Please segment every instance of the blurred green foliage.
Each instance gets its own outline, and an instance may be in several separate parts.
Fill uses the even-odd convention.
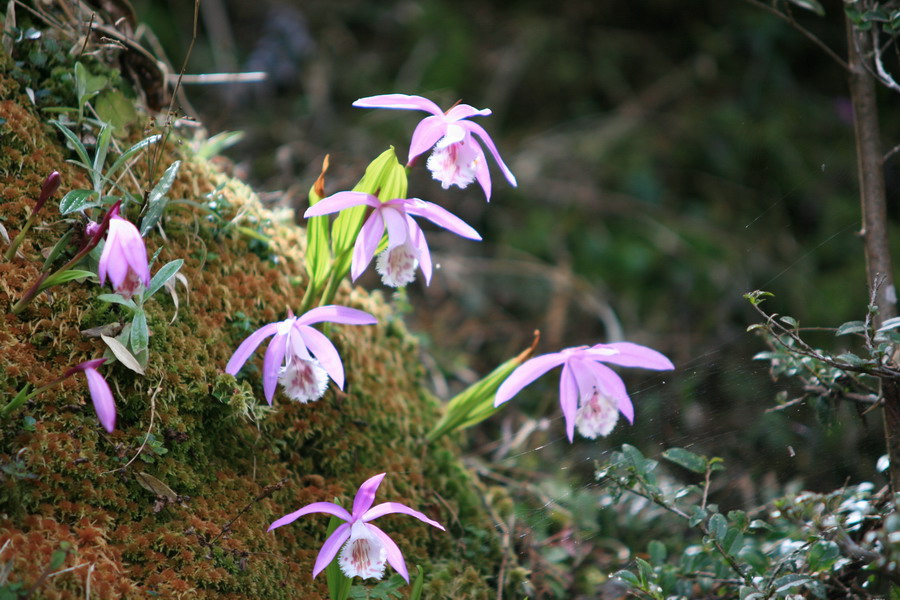
[[[806,325],[828,327],[865,317],[868,302],[863,262],[851,112],[844,74],[826,55],[784,23],[740,0],[618,2],[613,0],[530,1],[245,2],[203,2],[222,6],[227,21],[206,14],[189,72],[281,66],[266,85],[189,88],[189,97],[212,129],[247,130],[245,141],[228,151],[239,174],[302,209],[324,154],[332,154],[326,193],[350,189],[369,160],[393,143],[402,161],[417,116],[400,112],[353,109],[355,98],[393,92],[426,95],[445,107],[458,100],[495,111],[482,121],[520,182],[513,190],[494,171],[495,195],[487,206],[478,189],[442,191],[421,167],[411,172],[410,193],[447,206],[480,231],[486,241],[477,246],[439,235],[431,238],[438,270],[430,288],[414,286],[412,324],[436,362],[426,364],[439,395],[448,398],[527,344],[534,328],[543,331],[539,352],[623,338],[652,346],[673,358],[678,371],[656,377],[625,375],[638,411],[635,427],[620,427],[606,442],[560,444],[559,423],[540,420],[556,411],[556,379],[539,380],[499,417],[470,436],[476,453],[500,462],[515,455],[517,473],[540,479],[548,497],[570,503],[572,516],[604,531],[610,554],[618,543],[645,548],[650,539],[665,540],[665,527],[654,528],[649,509],[604,517],[591,486],[593,461],[626,440],[652,458],[671,444],[726,458],[731,481],[720,491],[723,510],[757,505],[800,485],[824,492],[851,480],[884,482],[873,466],[883,450],[880,416],[832,406],[830,422],[816,423],[820,407],[801,404],[770,414],[778,391],[792,399],[799,391],[783,381],[773,383],[767,365],[751,360],[765,346],[745,328],[758,319],[742,296],[755,288],[774,291],[768,310],[794,316]],[[190,41],[190,3],[135,2],[178,65]],[[532,559],[532,578],[551,590],[592,589],[592,572],[578,553]],[[573,540],[556,513],[547,518],[531,489],[516,507],[533,538]],[[831,6],[823,18],[799,9],[796,18],[840,55],[845,54],[843,15]],[[900,119],[885,90],[880,90],[885,149],[894,148]],[[885,161],[889,199],[896,195],[900,178],[896,155]],[[896,248],[898,212],[892,208],[889,224]],[[532,428],[526,441],[508,439],[524,427]],[[630,537],[644,528],[655,533],[636,540]],[[273,22],[294,28],[284,37]]]

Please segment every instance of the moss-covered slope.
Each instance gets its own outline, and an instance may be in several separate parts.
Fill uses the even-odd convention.
[[[262,208],[253,191],[190,154],[185,145],[171,141],[159,166],[148,174],[148,161],[138,161],[125,182],[144,184],[176,158],[183,161],[164,221],[165,238],[157,231],[147,236],[148,253],[162,249],[154,268],[179,257],[191,291],[178,284],[179,309],[164,291],[147,304],[151,329],[149,366],[143,378],[118,363],[102,369],[116,395],[118,428],[109,435],[97,423],[84,378],[79,375],[39,395],[0,424],[0,575],[23,590],[38,584],[31,598],[85,598],[88,586],[92,598],[326,598],[325,578],[311,579],[312,564],[325,535],[327,516],[308,516],[271,534],[264,531],[272,520],[307,503],[338,498],[347,505],[361,482],[378,472],[389,472],[376,499],[404,502],[448,526],[446,534],[403,515],[386,517],[380,523],[405,553],[412,574],[420,563],[427,571],[426,598],[488,598],[499,557],[491,523],[470,478],[450,444],[425,445],[421,438],[436,420],[439,407],[424,388],[417,346],[380,294],[344,287],[335,302],[369,311],[379,319],[378,326],[331,326],[326,330],[343,358],[348,379],[343,394],[332,385],[322,400],[301,406],[277,394],[273,411],[253,422],[245,412],[257,414],[252,397],[261,397],[261,350],[235,380],[221,371],[234,348],[252,329],[285,318],[287,308],[298,308],[305,286],[302,229]],[[0,262],[0,395],[6,403],[22,386],[46,383],[77,362],[104,355],[104,342],[82,331],[124,320],[119,307],[97,301],[97,283],[72,282],[41,295],[18,317],[8,310],[40,273],[41,251],[52,247],[67,230],[84,228],[83,218],[61,218],[51,201],[14,260]],[[71,156],[54,129],[35,110],[7,69],[0,83],[0,222],[12,237],[19,231],[48,172],[59,170],[64,178],[60,193],[87,185],[83,172],[64,161]],[[40,581],[64,541],[71,545],[64,562],[53,569],[78,568]],[[164,500],[148,490],[145,473],[165,484],[178,496]],[[237,216],[239,224],[272,237],[268,246],[226,224]],[[207,217],[211,201],[224,220]]]

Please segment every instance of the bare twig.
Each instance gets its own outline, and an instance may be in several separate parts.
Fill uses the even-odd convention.
[[[766,4],[759,0],[742,0],[783,20],[809,40],[823,51],[845,71],[851,70],[848,63],[818,37],[797,22],[792,15],[782,12],[771,6]]]
[[[155,415],[155,398],[162,389],[162,383],[163,379],[161,377],[160,381],[154,390],[150,397],[151,409],[150,420],[147,432],[141,445],[133,457],[124,465],[116,469],[102,473],[103,475],[127,469],[141,454],[149,439],[153,426]]]
[[[262,492],[249,502],[230,521],[224,525],[219,534],[207,544],[211,546],[224,534],[229,531],[232,525],[252,506],[256,503],[268,497],[273,493],[281,489],[288,480],[288,478],[284,478],[276,483],[265,487]]]

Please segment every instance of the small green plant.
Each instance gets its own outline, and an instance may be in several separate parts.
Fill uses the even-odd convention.
[[[709,499],[713,474],[725,469],[720,459],[703,456],[682,448],[669,448],[660,457],[694,475],[698,482],[682,484],[658,475],[659,462],[646,456],[627,443],[596,471],[596,477],[616,502],[626,495],[639,496],[678,518],[683,529],[665,542],[655,539],[648,542],[646,559],[636,555],[631,566],[615,573],[615,577],[628,584],[636,597],[656,600],[724,595],[752,600],[789,597],[795,594],[822,599],[866,589],[879,590],[894,579],[891,562],[900,548],[895,532],[900,522],[887,488],[877,492],[871,483],[848,486],[829,494],[801,493],[779,498],[768,505],[751,510],[723,510]]]

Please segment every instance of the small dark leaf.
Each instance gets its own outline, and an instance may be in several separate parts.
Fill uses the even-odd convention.
[[[710,536],[717,540],[722,540],[726,536],[728,529],[727,521],[724,516],[719,513],[715,513],[709,518],[708,527]]]
[[[793,4],[800,7],[813,12],[817,15],[821,17],[825,16],[825,12],[824,8],[821,3],[817,0],[788,0]]]
[[[102,205],[100,194],[96,191],[81,189],[76,189],[68,192],[60,201],[60,213],[64,215],[77,211],[82,211],[86,209]]]
[[[702,456],[681,448],[670,448],[662,454],[664,458],[688,470],[701,474],[705,474],[708,462],[706,458]]]
[[[799,325],[798,321],[794,318],[789,316],[780,316],[779,320],[790,327],[796,329]]]
[[[839,336],[856,333],[863,333],[866,329],[865,323],[862,321],[851,321],[844,323],[839,327],[834,335]]]

